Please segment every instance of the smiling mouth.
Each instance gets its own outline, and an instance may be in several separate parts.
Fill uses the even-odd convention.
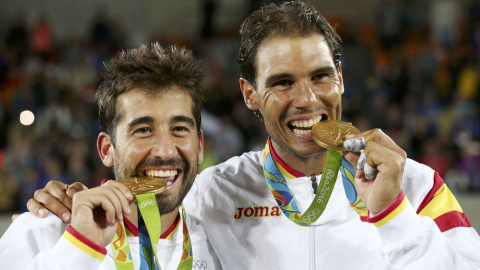
[[[315,117],[315,118],[307,120],[298,120],[292,121],[288,123],[288,126],[295,134],[300,135],[310,135],[312,127],[319,122],[322,121],[328,120],[328,116],[326,114],[322,114],[320,115]]]
[[[145,170],[145,175],[155,177],[160,177],[164,179],[167,183],[167,190],[178,178],[179,171],[176,169],[172,169],[170,170]]]

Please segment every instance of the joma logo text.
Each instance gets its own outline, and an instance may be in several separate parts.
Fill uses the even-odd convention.
[[[260,206],[256,207],[247,207],[245,208],[241,207],[237,208],[237,212],[234,216],[235,219],[239,219],[243,216],[248,217],[263,217],[276,216],[280,216],[281,214],[280,208],[277,206],[271,207],[271,208],[267,206]]]

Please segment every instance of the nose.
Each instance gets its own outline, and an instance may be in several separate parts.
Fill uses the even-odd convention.
[[[177,150],[176,146],[175,141],[172,137],[172,135],[168,132],[161,132],[155,136],[155,140],[154,145],[152,148],[151,153],[153,156],[162,158],[164,160],[168,160],[173,157],[177,154]]]
[[[308,108],[313,106],[318,102],[318,98],[316,95],[312,86],[309,82],[300,82],[296,88],[293,103],[292,101],[294,107],[301,108]]]

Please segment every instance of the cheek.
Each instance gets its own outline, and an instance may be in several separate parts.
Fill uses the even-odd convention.
[[[191,159],[195,154],[195,157],[198,152],[198,144],[192,142],[188,140],[179,140],[181,141],[177,141],[176,146],[179,152],[183,153],[183,155],[189,159]]]
[[[323,87],[325,88],[329,95],[334,96],[334,97],[341,96],[343,87],[342,86],[339,82],[334,82],[336,81],[328,83]]]
[[[199,148],[199,143],[197,138],[180,138],[175,141],[175,142],[178,153],[185,159],[189,161],[188,162],[193,164],[193,163],[197,164],[198,162]]]
[[[283,110],[281,109],[285,107],[285,104],[288,104],[288,101],[290,97],[282,92],[274,92],[273,91],[266,93],[262,98],[262,105],[264,112],[268,114],[270,112],[275,111],[280,112]]]
[[[341,101],[342,91],[342,87],[336,83],[332,82],[324,85],[321,87],[320,96],[321,99],[328,102],[331,106],[337,106]]]
[[[146,144],[141,144],[137,143],[135,144],[125,143],[123,148],[121,150],[123,151],[122,154],[124,160],[129,162],[129,164],[137,164],[140,160],[146,156],[146,153],[148,153],[149,149]]]

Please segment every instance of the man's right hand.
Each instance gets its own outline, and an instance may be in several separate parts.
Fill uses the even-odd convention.
[[[88,188],[81,183],[77,182],[71,185],[68,185],[58,181],[52,180],[47,183],[44,189],[35,190],[34,197],[27,202],[27,207],[30,212],[39,217],[44,218],[48,215],[48,210],[62,219],[64,223],[69,223],[71,220],[72,198],[77,192],[88,189]],[[14,216],[13,219],[17,217]]]
[[[76,193],[73,199],[72,221],[71,225],[76,231],[84,236],[94,243],[102,247],[107,246],[112,240],[117,229],[117,225],[119,221],[123,221],[123,216],[131,214],[130,203],[134,198],[128,187],[116,181],[110,180],[105,185]]]

